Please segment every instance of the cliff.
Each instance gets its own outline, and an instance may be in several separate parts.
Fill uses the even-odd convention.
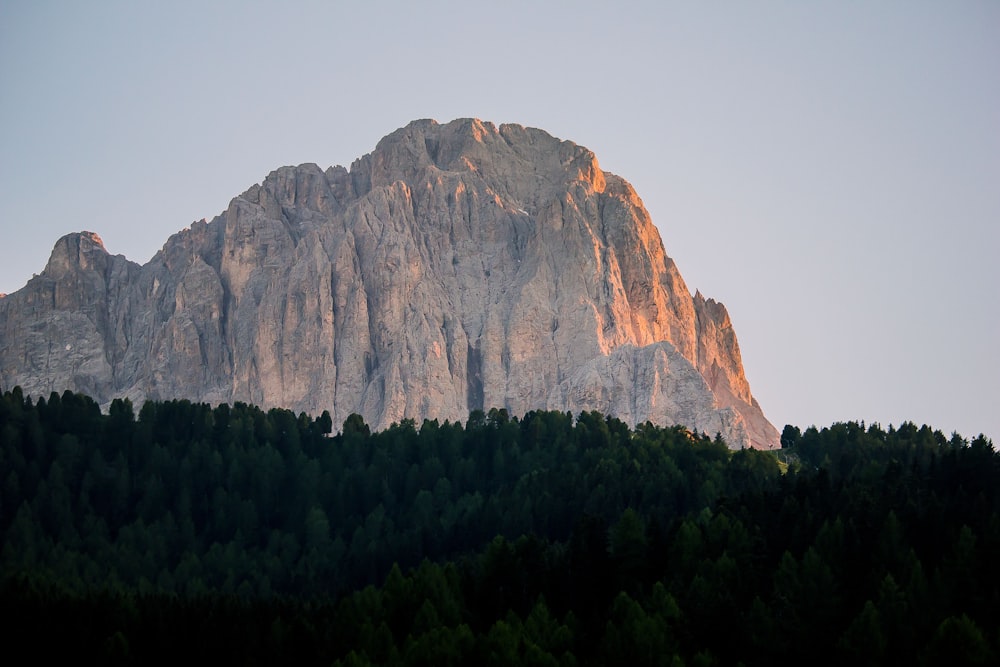
[[[144,267],[107,253],[95,233],[72,234],[59,240],[45,269],[20,291],[0,299],[0,386],[39,395],[71,388],[106,402],[117,396],[220,402],[244,401],[317,414],[328,409],[337,425],[355,411],[376,429],[405,418],[465,420],[471,410],[502,407],[517,415],[533,409],[598,410],[629,422],[679,423],[711,435],[721,432],[731,446],[776,447],[778,435],[749,391],[733,327],[723,305],[689,291],[636,193],[625,180],[601,170],[592,151],[535,129],[463,119],[443,125],[425,119],[395,131],[349,168],[282,167],[232,201],[225,213],[174,234]]]

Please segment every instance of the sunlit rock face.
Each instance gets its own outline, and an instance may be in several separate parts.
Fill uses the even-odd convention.
[[[597,410],[632,423],[682,424],[694,430],[722,434],[732,447],[775,447],[779,438],[749,391],[732,325],[723,305],[688,290],[635,191],[625,180],[601,170],[592,151],[534,129],[462,119],[444,125],[425,119],[395,131],[348,169],[307,164],[279,169],[232,201],[224,214],[174,234],[144,267],[109,255],[94,233],[72,234],[58,241],[46,268],[23,289],[0,300],[0,385],[36,395],[67,389],[85,391],[101,401],[182,398],[213,403],[242,401],[317,414],[328,409],[337,425],[355,411],[377,429],[406,418],[464,420],[472,410],[501,407],[518,416],[532,409]]]

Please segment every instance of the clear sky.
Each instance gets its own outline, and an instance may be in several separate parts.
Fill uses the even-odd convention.
[[[233,198],[279,166],[307,162],[344,165],[372,150],[381,137],[414,119],[472,117],[537,127],[592,149],[604,169],[621,175],[636,187],[690,288],[725,303],[733,319],[752,389],[774,425],[821,426],[852,419],[889,425],[908,420],[971,436],[981,432],[1000,440],[1000,139],[1000,2],[984,1],[676,2],[378,2],[149,2],[0,0],[0,292],[13,292],[43,268],[54,242],[63,234],[84,229],[100,233],[108,250],[144,264],[173,233],[195,220],[219,215]]]

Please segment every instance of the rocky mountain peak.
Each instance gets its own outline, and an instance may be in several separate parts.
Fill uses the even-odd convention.
[[[533,128],[463,119],[444,124],[420,119],[390,134],[348,169],[310,164],[280,168],[232,200],[225,213],[173,235],[147,265],[140,267],[107,253],[96,234],[82,233],[60,239],[42,276],[0,302],[0,384],[42,394],[51,388],[87,390],[103,402],[118,396],[249,402],[315,413],[328,409],[338,424],[355,411],[377,429],[404,418],[465,420],[471,410],[501,407],[516,415],[535,409],[598,410],[630,422],[681,423],[695,430],[723,434],[733,446],[774,447],[779,439],[749,391],[731,321],[723,305],[688,291],[638,196],[624,179],[602,171],[592,151]],[[70,344],[74,355],[51,353]],[[72,333],[59,323],[74,321]]]
[[[84,231],[65,235],[56,242],[44,271],[49,277],[57,278],[69,271],[92,270],[104,264],[107,258],[108,254],[100,237],[94,232]]]

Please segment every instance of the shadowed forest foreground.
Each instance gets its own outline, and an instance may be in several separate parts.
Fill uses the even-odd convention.
[[[993,664],[1000,652],[1000,459],[985,436],[970,441],[909,423],[887,428],[848,422],[821,429],[785,427],[781,452],[730,451],[721,439],[648,424],[635,428],[597,413],[533,412],[517,420],[500,410],[473,413],[465,424],[405,421],[375,434],[355,415],[333,436],[331,419],[239,404],[214,407],[182,401],[146,402],[136,415],[129,401],[115,400],[105,415],[91,398],[68,392],[33,401],[16,388],[0,396],[0,636],[9,654],[48,660],[94,658],[109,664],[169,664],[196,656],[238,664],[572,665],[845,664]]]

